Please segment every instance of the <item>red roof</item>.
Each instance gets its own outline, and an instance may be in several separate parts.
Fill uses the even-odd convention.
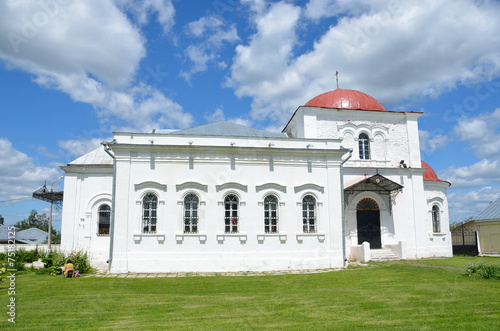
[[[346,90],[338,88],[333,91],[327,92],[319,95],[308,101],[304,106],[338,109],[367,110],[386,111],[386,109],[374,98],[369,95],[359,91],[353,90]]]
[[[426,181],[442,181],[442,180],[438,178],[437,174],[435,172],[426,162],[422,161],[421,162],[421,167],[426,169],[423,174],[423,180]]]

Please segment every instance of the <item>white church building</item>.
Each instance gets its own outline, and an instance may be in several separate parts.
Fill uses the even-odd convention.
[[[149,133],[116,132],[112,141],[62,167],[65,173],[62,224],[62,250],[87,250],[94,265],[108,265],[111,272],[203,272],[289,270],[345,267],[349,260],[373,260],[383,253],[399,259],[414,259],[438,256],[452,256],[452,251],[446,191],[450,184],[439,179],[431,168],[421,160],[417,122],[422,112],[388,111],[373,97],[355,90],[338,89],[317,96],[298,108],[281,133],[268,132],[228,122],[217,122],[183,130],[155,130]]]

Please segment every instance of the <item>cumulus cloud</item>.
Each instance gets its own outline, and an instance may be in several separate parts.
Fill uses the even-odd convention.
[[[140,59],[146,54],[141,35],[122,12],[117,9],[111,1],[61,2],[53,0],[33,3],[18,1],[0,1],[0,31],[5,32],[6,38],[0,38],[0,55],[9,65],[37,74],[55,72],[62,76],[77,73],[88,73],[113,86],[126,86],[134,76]]]
[[[69,163],[75,159],[99,147],[103,141],[110,141],[112,140],[111,136],[106,139],[92,138],[83,138],[81,137],[77,139],[64,140],[58,141],[58,146],[61,148],[62,152],[66,157],[66,163]]]
[[[196,21],[190,22],[186,27],[186,34],[195,40],[185,49],[185,54],[192,63],[191,68],[187,71],[180,73],[187,81],[195,73],[207,70],[209,65],[213,63],[217,68],[225,68],[227,65],[225,61],[220,59],[220,53],[224,46],[229,43],[233,43],[239,40],[236,27],[234,24],[227,27],[218,17],[212,16],[202,17]]]
[[[0,57],[8,66],[34,74],[34,81],[42,86],[58,90],[68,94],[73,100],[90,104],[95,108],[102,120],[115,121],[123,125],[128,124],[141,131],[160,125],[167,127],[185,127],[191,124],[192,116],[184,112],[181,106],[158,90],[144,84],[134,85],[135,75],[141,60],[146,54],[143,37],[138,29],[131,23],[126,15],[111,1],[64,2],[54,0],[38,1],[35,5],[25,2],[4,1],[0,3],[0,31],[5,32],[6,38],[0,38]],[[123,5],[142,11],[156,9],[162,18],[170,1],[149,1],[141,2],[141,9],[136,2],[123,1]]]
[[[205,114],[204,118],[209,122],[224,121],[232,122],[238,124],[251,127],[253,123],[253,121],[247,118],[240,117],[238,118],[226,118],[226,116],[223,111],[222,107],[218,107],[214,112],[209,114]]]
[[[358,14],[364,11],[368,11],[373,6],[379,5],[383,7],[385,2],[386,1],[378,1],[375,3],[371,0],[311,0],[306,4],[305,9],[304,15],[308,18],[316,20],[327,17],[333,17],[338,15],[347,13],[351,14]]]
[[[356,1],[353,5],[346,1],[310,1],[305,10],[289,3],[282,2],[274,4],[255,17],[256,31],[248,44],[238,45],[227,85],[233,88],[239,97],[247,96],[253,98],[251,117],[256,120],[270,118],[284,122],[296,108],[314,96],[335,88],[334,72],[340,70],[340,87],[361,90],[374,96],[384,104],[394,104],[411,98],[434,97],[459,85],[469,82],[486,81],[500,76],[500,22],[497,18],[500,14],[500,3],[492,1],[476,2],[463,0],[451,1],[397,2],[388,1]],[[297,55],[297,46],[303,40],[298,40],[297,33],[307,22],[301,17],[321,19],[320,11],[337,5],[336,12],[348,12],[349,14],[330,27],[315,43],[312,50]]]
[[[450,221],[455,222],[460,222],[470,217],[474,217],[486,208],[490,203],[500,198],[500,187],[496,186],[496,187],[487,186],[480,189],[467,192],[456,192],[448,195],[450,217]]]
[[[447,136],[443,134],[437,133],[432,133],[428,131],[423,130],[419,130],[419,137],[421,152],[424,154],[430,154],[437,150],[444,148],[448,144],[449,140]]]
[[[116,0],[114,1],[123,8],[131,13],[140,24],[144,25],[149,23],[150,17],[152,15],[156,15],[158,23],[161,24],[165,33],[169,32],[175,23],[175,9],[171,0],[144,0],[140,1],[130,0]]]
[[[470,165],[461,167],[450,166],[441,176],[451,182],[453,189],[473,189],[489,185],[500,184],[500,108],[490,113],[484,113],[474,117],[463,117],[459,119],[452,131],[454,136],[459,140],[468,144],[470,151],[476,155],[479,160]],[[496,187],[491,189],[479,190],[482,201],[490,200],[494,200],[499,196],[500,188]],[[462,201],[461,192],[449,196],[459,201]]]
[[[3,201],[26,197],[30,197],[35,190],[42,186],[45,181],[51,183],[62,174],[57,169],[36,165],[33,159],[24,153],[16,150],[10,141],[5,138],[0,138],[0,199]]]
[[[462,167],[450,166],[441,176],[451,182],[454,188],[474,188],[481,187],[490,183],[500,183],[500,160],[491,160],[483,159],[473,164],[473,165]]]
[[[488,158],[493,157],[500,160],[500,107],[491,113],[483,113],[476,117],[463,117],[458,120],[456,125],[453,129],[453,131],[460,140],[465,141],[469,143],[473,152],[480,158]]]
[[[248,45],[238,45],[231,69],[231,77],[226,81],[226,86],[234,88],[238,97],[253,96],[253,105],[252,118],[262,120],[269,116],[276,121],[280,115],[281,107],[275,107],[281,102],[285,102],[287,106],[291,103],[284,100],[289,98],[295,99],[297,94],[301,94],[299,76],[292,72],[286,72],[293,58],[293,50],[298,42],[297,35],[295,29],[300,17],[300,8],[284,2],[280,2],[272,5],[268,11],[262,16],[256,16],[256,24],[257,32],[251,37]]]

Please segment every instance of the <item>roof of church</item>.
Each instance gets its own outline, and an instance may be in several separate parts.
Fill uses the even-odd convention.
[[[343,89],[338,88],[333,91],[327,92],[319,95],[308,101],[304,106],[337,109],[365,110],[386,111],[386,110],[379,101],[367,94],[359,91]]]
[[[422,161],[421,162],[421,167],[426,169],[423,174],[423,180],[426,181],[444,181],[440,179],[439,179],[436,173],[435,172],[426,162]]]
[[[500,199],[497,199],[497,200],[489,204],[489,206],[475,217],[474,216],[474,220],[485,220],[500,219]]]
[[[262,138],[287,138],[286,134],[278,132],[271,132],[257,129],[227,121],[219,121],[217,122],[211,123],[195,127],[172,132],[171,131],[167,133],[169,134],[195,135],[218,136],[224,136]],[[166,133],[161,130],[156,130],[155,133]]]
[[[92,151],[84,155],[69,163],[69,165],[113,165],[113,160],[110,155],[107,154],[102,146],[99,147]]]

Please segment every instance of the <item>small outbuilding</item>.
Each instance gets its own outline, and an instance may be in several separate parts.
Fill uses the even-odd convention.
[[[484,210],[474,218],[474,224],[476,225],[479,236],[479,255],[500,255],[500,199],[498,199],[494,202],[493,202]]]

